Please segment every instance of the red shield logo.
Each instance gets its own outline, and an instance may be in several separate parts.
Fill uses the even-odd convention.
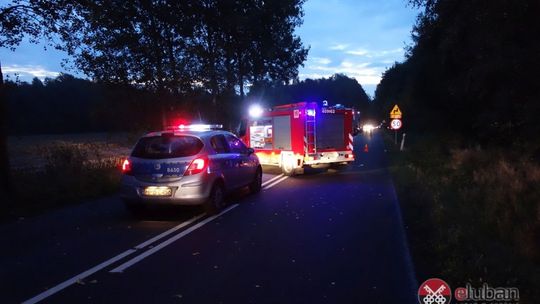
[[[418,291],[418,295],[420,304],[449,304],[451,299],[451,289],[449,285],[444,281],[440,279],[436,278],[432,278],[425,281],[420,287]]]

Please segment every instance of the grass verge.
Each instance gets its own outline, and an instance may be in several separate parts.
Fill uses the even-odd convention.
[[[414,262],[416,266],[419,282],[434,276],[447,280],[452,287],[464,287],[466,283],[479,288],[484,282],[493,287],[516,287],[520,289],[521,303],[534,303],[540,299],[540,210],[540,165],[525,155],[504,150],[460,149],[449,149],[440,144],[441,139],[419,139],[406,151],[400,152],[393,143],[389,135],[386,141],[389,153],[390,166],[400,201]]]

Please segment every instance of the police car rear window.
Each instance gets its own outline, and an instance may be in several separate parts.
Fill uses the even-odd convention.
[[[192,136],[180,136],[164,135],[160,136],[144,137],[139,140],[132,153],[133,157],[152,159],[162,159],[169,158],[186,157],[195,155],[201,151],[203,144],[201,140]]]

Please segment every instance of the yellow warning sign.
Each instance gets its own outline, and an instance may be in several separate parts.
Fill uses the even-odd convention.
[[[396,104],[390,112],[390,118],[393,119],[401,119],[402,117],[402,113],[399,108]]]

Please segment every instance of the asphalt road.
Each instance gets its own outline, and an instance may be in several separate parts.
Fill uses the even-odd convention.
[[[301,176],[286,178],[271,170],[264,174],[265,189],[255,196],[241,191],[230,198],[231,206],[218,216],[209,218],[196,208],[177,208],[150,212],[144,219],[136,219],[128,214],[117,197],[110,197],[55,211],[35,218],[23,219],[0,226],[0,303],[40,302],[45,303],[417,303],[415,274],[408,250],[399,208],[391,178],[387,172],[382,139],[376,133],[373,138],[356,136],[356,162],[343,171],[312,170]],[[367,153],[362,150],[367,142],[369,149]]]

